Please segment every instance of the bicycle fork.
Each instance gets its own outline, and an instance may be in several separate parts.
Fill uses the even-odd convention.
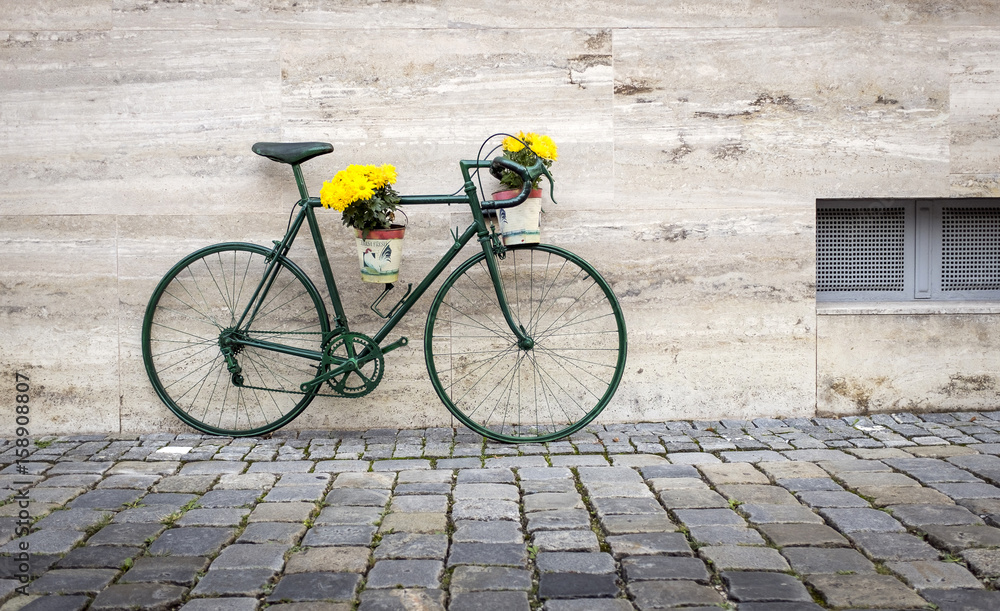
[[[501,311],[508,326],[517,339],[517,344],[520,349],[526,351],[531,350],[534,346],[534,340],[523,326],[515,320],[510,309],[501,277],[498,260],[505,258],[506,248],[495,233],[492,234],[480,239],[483,244],[487,266],[498,300]]]

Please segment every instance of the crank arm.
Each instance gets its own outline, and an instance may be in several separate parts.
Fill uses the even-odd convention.
[[[350,375],[345,374],[340,379],[330,383],[331,387],[337,394],[344,394]],[[370,385],[371,380],[362,374],[360,370],[355,370],[354,374],[364,382],[365,386]]]
[[[408,344],[408,337],[402,337],[396,341],[381,348],[381,351],[383,355],[391,351],[404,346]]]
[[[311,392],[324,382],[329,380],[336,376],[347,372],[356,370],[356,366],[348,360],[341,365],[322,374],[311,380],[300,385],[300,389],[306,393]]]

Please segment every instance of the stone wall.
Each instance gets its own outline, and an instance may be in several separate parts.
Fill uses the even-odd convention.
[[[456,160],[475,157],[482,139],[497,131],[546,132],[558,142],[557,205],[546,206],[545,240],[576,250],[603,271],[622,299],[630,332],[629,364],[619,392],[602,421],[803,416],[902,405],[923,409],[997,407],[996,390],[966,391],[967,400],[850,403],[829,389],[863,362],[842,348],[861,334],[894,334],[878,319],[816,315],[814,213],[816,198],[999,196],[1000,180],[1000,4],[990,0],[902,0],[867,3],[819,0],[630,0],[482,3],[459,0],[193,0],[181,3],[140,0],[0,0],[0,272],[1,372],[26,372],[36,390],[34,432],[185,430],[149,388],[141,362],[139,331],[146,300],[159,278],[183,255],[210,242],[244,240],[267,244],[282,235],[296,192],[288,168],[251,154],[254,141],[329,140],[336,150],[303,166],[312,191],[347,163],[393,163],[404,193],[449,193],[461,186]],[[419,341],[388,356],[386,378],[378,392],[362,400],[319,399],[292,425],[298,428],[449,425],[452,421],[427,381]],[[930,391],[905,382],[948,361],[952,343],[914,361],[898,355],[881,358],[877,378],[899,379],[892,393],[930,395],[954,375],[974,379],[996,365],[995,315],[898,323],[945,335],[950,321],[983,340]],[[403,282],[419,280],[449,243],[448,230],[469,220],[458,208],[426,207],[412,210]],[[354,328],[371,334],[379,322],[366,309],[378,292],[356,279],[351,240],[334,213],[326,213],[326,238]],[[429,298],[399,331],[419,339]],[[306,240],[292,256],[318,279]]]

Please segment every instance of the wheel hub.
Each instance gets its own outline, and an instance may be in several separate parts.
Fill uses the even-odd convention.
[[[223,330],[219,336],[219,344],[224,353],[228,350],[234,355],[238,354],[243,351],[244,345],[242,341],[246,336],[236,328],[231,327]]]
[[[519,329],[521,333],[522,337],[518,342],[518,347],[522,350],[527,351],[533,349],[535,343],[533,339],[529,336],[523,325],[519,325]]]

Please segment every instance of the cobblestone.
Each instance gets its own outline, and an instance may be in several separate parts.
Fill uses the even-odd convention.
[[[802,582],[789,575],[784,574],[747,571],[723,572],[721,577],[727,585],[727,589],[733,599],[742,602],[812,602],[812,598]]]
[[[975,414],[884,414],[860,418],[771,419],[593,425],[566,440],[540,445],[489,444],[464,429],[277,432],[269,439],[227,439],[190,433],[118,437],[95,435],[51,437],[16,468],[12,446],[0,439],[0,496],[10,501],[21,488],[30,500],[31,534],[17,536],[18,503],[0,505],[0,611],[140,608],[193,611],[305,610],[441,609],[577,611],[630,611],[671,606],[779,611],[831,608],[1000,608],[1000,411]],[[192,448],[185,454],[156,451],[167,446]],[[31,551],[26,562],[18,559],[22,544]],[[27,595],[15,591],[24,573]]]

